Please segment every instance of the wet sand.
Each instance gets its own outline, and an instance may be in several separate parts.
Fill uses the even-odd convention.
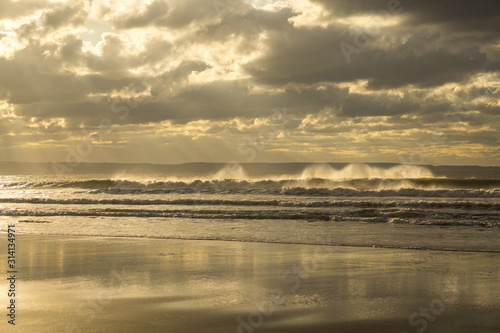
[[[6,269],[0,284],[0,303],[3,310],[0,332],[228,332],[419,332],[500,332],[500,253],[447,252],[346,247],[180,240],[29,235],[17,234],[16,315],[15,327],[7,323],[8,285]],[[0,246],[0,261],[5,268],[7,264],[6,234]]]

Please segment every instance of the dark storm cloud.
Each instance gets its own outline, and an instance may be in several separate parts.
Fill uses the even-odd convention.
[[[357,94],[350,94],[343,104],[341,113],[339,114],[342,116],[358,117],[363,116],[389,116],[401,114],[406,114],[418,111],[419,109],[419,105],[409,102],[396,101],[394,102],[389,99],[383,98],[381,101],[369,96]]]
[[[493,61],[484,51],[484,34],[498,38],[497,30],[500,19],[500,5],[492,1],[479,2],[475,1],[466,1],[464,5],[454,2],[416,1],[400,9],[402,17],[408,18],[398,27],[381,28],[380,33],[376,34],[349,26],[331,23],[327,28],[315,27],[293,27],[290,23],[286,29],[271,30],[267,45],[270,51],[259,58],[245,65],[247,72],[261,82],[268,84],[281,85],[291,81],[300,83],[323,82],[347,82],[363,79],[369,80],[369,84],[372,89],[380,89],[414,85],[424,87],[439,86],[448,82],[460,82],[468,78],[472,73],[497,71],[499,61]],[[398,8],[403,5],[395,1],[320,1],[330,11],[332,16],[340,17],[352,15],[369,14],[375,11]],[[430,28],[420,27],[419,23],[445,23],[478,25],[476,31],[465,34],[438,27]],[[349,67],[340,47],[341,42],[349,43],[358,50],[352,54],[353,63]]]
[[[348,82],[364,79],[369,80],[369,86],[373,89],[391,88],[412,85],[424,87],[438,86],[448,82],[460,82],[474,73],[489,70],[490,62],[474,39],[456,40],[454,45],[450,40],[435,33],[417,32],[406,31],[411,35],[404,34],[404,42],[390,48],[383,47],[383,40],[375,39],[358,53],[353,55],[353,62],[348,65],[339,45],[344,42],[354,43],[356,32],[349,31],[347,27],[331,24],[328,28],[294,28],[290,27],[280,32],[271,33],[267,43],[270,51],[259,58],[245,65],[247,72],[262,83],[280,85],[289,82],[307,83],[318,82]],[[456,50],[458,41],[463,44],[462,48]],[[394,33],[386,29],[388,36]]]
[[[448,0],[440,1],[425,0],[421,1],[416,1],[406,6],[406,13],[408,17],[407,25],[424,24],[444,24],[449,25],[454,29],[465,31],[480,32],[498,37],[498,29],[500,29],[500,5],[498,1],[494,0],[466,0],[458,1]]]
[[[247,82],[216,82],[194,87],[184,90],[177,95],[165,99],[163,109],[157,109],[157,120],[172,120],[179,123],[187,122],[199,119],[230,119],[234,117],[242,117],[253,118],[273,115],[273,109],[277,107],[285,107],[293,114],[304,116],[313,111],[334,105],[347,94],[346,91],[336,88],[318,90],[314,87],[307,89],[287,89],[280,93],[270,95],[266,94],[251,94]]]
[[[362,0],[311,0],[314,2],[319,3],[330,12],[332,16],[341,17],[377,13],[384,10],[393,9],[400,14],[404,16],[406,20],[405,24],[414,26],[422,24],[450,24],[461,30],[472,30],[496,32],[500,26],[500,9],[499,2],[495,0],[463,0],[459,1],[453,0],[443,0],[439,1],[431,0],[408,1],[398,0],[374,0],[370,1]]]
[[[21,117],[25,117],[29,118],[34,117],[43,120],[55,118],[65,118],[78,124],[82,124],[84,119],[94,119],[98,125],[100,119],[107,115],[111,115],[110,104],[105,101],[97,102],[84,101],[80,102],[68,101],[63,101],[54,103],[42,102],[28,105],[24,104],[17,107],[16,114]]]
[[[499,116],[500,114],[500,106],[492,106],[488,105],[483,107],[482,106],[481,111],[484,113],[491,116]]]
[[[298,90],[294,89],[287,89],[283,93],[272,95],[251,95],[245,82],[215,82],[210,84],[188,88],[173,96],[161,94],[154,96],[125,99],[119,98],[102,98],[96,101],[76,101],[70,98],[60,99],[56,102],[49,99],[45,102],[40,100],[29,104],[18,105],[16,114],[21,117],[34,117],[44,120],[54,118],[64,118],[75,127],[81,124],[88,126],[97,126],[102,118],[110,118],[121,125],[128,124],[140,124],[168,120],[180,124],[202,119],[210,120],[231,119],[235,117],[243,117],[250,118],[271,116],[276,106],[287,107],[289,112],[302,117],[316,110],[335,105],[347,95],[347,91],[334,88],[319,90],[314,88]],[[86,77],[83,81],[87,83],[96,90],[118,85],[116,82],[100,82],[97,77]],[[68,84],[68,91],[78,91],[75,87]],[[85,93],[85,83],[79,86]],[[140,86],[141,82],[136,82],[136,86]],[[188,75],[187,70],[184,75]],[[186,65],[181,67],[190,67]]]
[[[360,78],[368,79],[370,88],[375,89],[393,88],[408,85],[415,85],[421,87],[436,87],[451,82],[460,82],[468,78],[469,76],[478,72],[486,71],[488,64],[488,60],[485,55],[480,52],[478,46],[471,46],[456,53],[449,50],[445,45],[441,45],[438,49],[428,51],[423,54],[411,54],[404,58],[398,56],[398,50],[394,53],[390,53],[385,50],[374,50],[361,55],[360,60],[365,62],[356,66],[364,66],[359,70]]]

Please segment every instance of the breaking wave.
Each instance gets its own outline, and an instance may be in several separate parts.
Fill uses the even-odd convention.
[[[94,179],[76,178],[29,181],[4,180],[0,185],[1,190],[19,190],[32,189],[36,190],[57,189],[79,191],[90,194],[188,194],[193,193],[216,194],[257,194],[299,196],[354,197],[437,197],[460,198],[500,198],[500,178],[477,178],[437,177],[427,167],[410,165],[398,165],[386,168],[365,164],[351,164],[337,170],[328,164],[315,164],[307,166],[299,173],[265,174],[248,174],[240,164],[229,164],[212,174],[200,175],[161,177],[157,176],[149,179],[128,177],[120,178]]]
[[[300,178],[305,179],[315,178],[332,180],[335,179],[410,179],[431,178],[435,178],[432,172],[426,167],[411,165],[399,165],[389,168],[384,168],[373,166],[366,164],[350,164],[339,171],[326,164],[319,164],[306,167]]]
[[[417,197],[484,198],[500,198],[500,179],[359,179],[333,180],[312,178],[310,179],[276,180],[259,180],[255,181],[243,180],[219,180],[167,181],[146,181],[114,180],[110,179],[66,182],[18,182],[4,183],[1,187],[5,190],[15,190],[34,189],[38,190],[51,189],[65,189],[92,194],[163,194],[172,193],[187,194],[191,193],[222,194],[255,194],[309,196],[383,197],[392,196]]]
[[[92,205],[143,206],[234,206],[244,207],[246,206],[265,207],[319,207],[332,208],[339,207],[344,208],[348,207],[363,208],[380,208],[447,209],[488,210],[500,210],[500,202],[489,202],[468,200],[446,201],[428,199],[415,201],[411,199],[403,200],[388,200],[380,201],[366,200],[355,198],[351,199],[347,198],[328,200],[321,200],[301,201],[289,199],[275,200],[271,199],[267,200],[249,200],[243,199],[239,200],[219,199],[133,199],[129,198],[103,199],[76,198],[70,199],[36,198],[0,198],[0,203],[23,204],[58,205]]]
[[[238,237],[260,241],[310,241],[311,235],[333,233],[337,230],[363,230],[370,228],[394,232],[391,239],[383,241],[392,246],[406,246],[415,239],[413,229],[428,230],[432,228],[411,227],[413,225],[467,226],[479,234],[491,227],[491,235],[497,235],[500,222],[500,173],[487,171],[469,173],[450,171],[446,173],[430,167],[399,165],[389,167],[361,164],[353,164],[335,168],[328,164],[254,167],[229,164],[204,170],[204,174],[194,173],[170,175],[146,174],[139,176],[121,174],[109,177],[81,175],[70,175],[66,177],[8,176],[0,179],[0,216],[5,216],[4,225],[10,221],[22,223],[20,227],[29,232],[80,234],[126,235],[180,237]],[[473,248],[498,250],[495,239],[486,247],[474,241]],[[462,244],[462,238],[456,238],[454,248],[471,248]],[[407,232],[412,238],[400,240],[400,231]],[[353,243],[366,244],[363,236]],[[440,237],[434,246],[442,249]],[[369,240],[370,245],[379,242]],[[438,232],[443,228],[433,228]]]

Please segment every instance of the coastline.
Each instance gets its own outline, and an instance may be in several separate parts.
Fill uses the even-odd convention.
[[[93,237],[17,234],[18,282],[16,329],[28,332],[246,332],[414,332],[425,327],[425,332],[492,332],[500,330],[500,319],[496,318],[500,307],[498,284],[500,276],[500,255],[493,253],[431,251],[354,247],[191,240]],[[2,245],[1,262],[7,263],[6,246]],[[0,302],[8,303],[6,292],[1,292]],[[2,278],[1,290],[8,290],[7,280]],[[5,318],[0,327],[10,329]],[[427,308],[427,314],[419,312]]]

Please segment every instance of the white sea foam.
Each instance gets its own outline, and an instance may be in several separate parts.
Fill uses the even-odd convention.
[[[215,174],[211,176],[208,177],[208,179],[221,180],[249,180],[250,178],[241,165],[236,163],[231,163],[227,164],[220,170]]]
[[[336,170],[327,164],[316,164],[309,166],[304,170],[299,178],[304,179],[316,178],[333,180],[346,179],[410,179],[431,178],[435,178],[434,174],[427,168],[422,166],[408,165],[399,165],[388,168],[384,168],[373,166],[366,164],[350,164],[340,170]]]

